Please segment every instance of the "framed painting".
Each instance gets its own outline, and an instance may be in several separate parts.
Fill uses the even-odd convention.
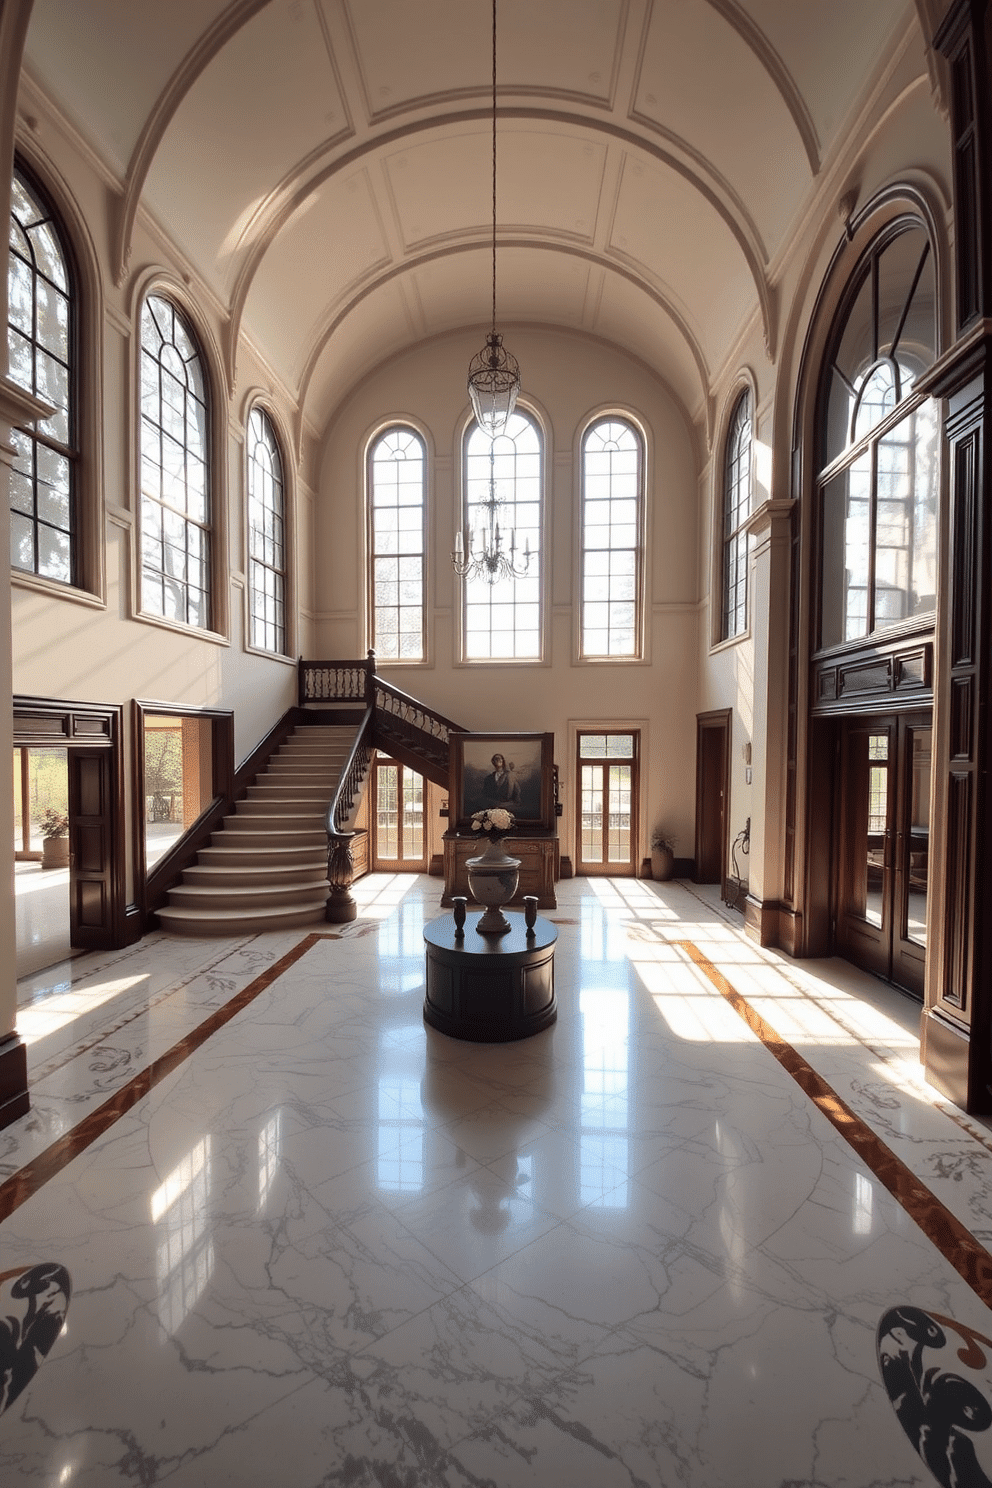
[[[450,757],[450,798],[452,823],[457,831],[470,831],[472,813],[500,805],[511,812],[521,832],[551,830],[554,826],[554,733],[453,733],[449,735]]]

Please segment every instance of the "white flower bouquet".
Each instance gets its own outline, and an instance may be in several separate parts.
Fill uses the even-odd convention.
[[[515,824],[515,819],[512,813],[503,808],[495,807],[473,813],[471,819],[471,826],[473,831],[488,835],[493,841],[511,831]]]

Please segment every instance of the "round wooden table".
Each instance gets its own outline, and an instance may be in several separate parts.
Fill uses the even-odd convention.
[[[425,1022],[449,1036],[477,1042],[504,1042],[530,1037],[556,1022],[557,1012],[554,988],[554,951],[558,931],[549,921],[539,918],[529,933],[522,912],[507,911],[512,929],[502,936],[483,936],[476,930],[480,912],[467,914],[463,936],[457,936],[452,914],[439,917],[425,925],[426,973]]]

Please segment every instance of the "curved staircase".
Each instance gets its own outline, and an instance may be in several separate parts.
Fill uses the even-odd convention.
[[[229,935],[309,925],[323,920],[328,893],[326,813],[355,737],[355,726],[327,725],[296,728],[271,757],[265,770],[200,852],[195,865],[186,869],[180,884],[169,890],[169,904],[156,912],[163,929],[191,935]]]

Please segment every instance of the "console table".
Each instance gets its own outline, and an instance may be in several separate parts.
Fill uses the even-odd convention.
[[[524,895],[537,896],[539,909],[557,909],[555,882],[558,876],[558,860],[559,840],[555,833],[543,835],[511,836],[503,839],[502,845],[507,852],[521,860],[517,892],[509,904],[521,907]],[[483,852],[486,843],[477,836],[461,835],[449,830],[443,837],[444,885],[441,903],[443,909],[451,906],[453,896],[464,896],[473,902],[468,882],[467,859]]]
[[[430,1026],[450,1036],[476,1042],[503,1042],[525,1038],[544,1030],[557,1020],[557,1008],[554,990],[554,950],[558,932],[550,922],[538,917],[531,933],[527,933],[523,913],[509,913],[512,929],[500,937],[480,935],[476,928],[481,913],[468,913],[462,937],[457,936],[453,915],[448,914],[429,922],[423,929],[426,952],[426,993],[423,1018]]]

